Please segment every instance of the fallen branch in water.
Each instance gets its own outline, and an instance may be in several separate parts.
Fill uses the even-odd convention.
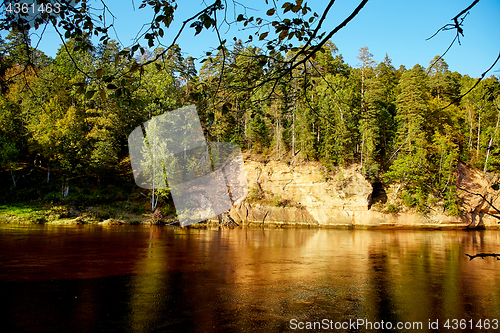
[[[500,260],[500,254],[490,253],[481,253],[474,255],[464,254],[470,258],[470,260],[471,260],[478,257],[484,259],[486,257],[494,257],[498,260]]]

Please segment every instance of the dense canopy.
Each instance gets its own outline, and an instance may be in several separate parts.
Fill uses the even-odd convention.
[[[318,160],[330,169],[355,163],[370,181],[398,184],[396,193],[406,205],[425,210],[427,205],[440,201],[449,214],[458,214],[454,181],[454,170],[459,159],[486,171],[498,171],[500,167],[500,84],[495,76],[479,80],[449,70],[443,57],[437,56],[426,64],[394,68],[388,55],[378,64],[367,47],[360,47],[357,65],[344,63],[340,49],[323,35],[310,46],[318,31],[300,21],[278,28],[277,36],[263,49],[238,40],[230,47],[222,43],[215,54],[208,53],[198,74],[192,57],[184,54],[176,44],[165,47],[135,47],[123,49],[113,39],[105,38],[97,45],[74,25],[53,60],[31,45],[28,33],[20,27],[11,27],[11,32],[0,44],[0,163],[2,187],[11,189],[3,194],[5,200],[26,199],[60,199],[61,183],[66,196],[69,184],[85,179],[86,183],[105,184],[128,163],[127,135],[136,127],[156,115],[190,104],[196,104],[208,141],[236,142],[245,151],[267,159],[274,158],[290,161]],[[318,18],[301,0],[281,10],[312,16],[311,23]],[[212,27],[210,7],[193,20],[195,30]],[[168,26],[169,14],[164,12],[152,31],[161,35],[161,24]],[[295,37],[304,44],[300,47],[281,47],[284,40]],[[254,19],[242,16],[239,20],[251,23]],[[158,13],[171,7],[159,5]],[[142,5],[155,5],[153,1],[145,1]],[[266,13],[272,18],[276,10]],[[94,32],[89,25],[86,32]],[[222,4],[217,1],[212,9]]]

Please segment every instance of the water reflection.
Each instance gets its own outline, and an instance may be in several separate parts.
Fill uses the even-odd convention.
[[[9,226],[1,225],[0,230],[0,292],[5,303],[11,306],[0,316],[8,331],[57,331],[126,331],[137,332],[160,331],[277,331],[290,330],[290,320],[307,321],[363,319],[390,322],[422,322],[426,332],[429,320],[464,319],[500,319],[500,262],[492,258],[469,260],[464,253],[500,252],[500,233],[495,231],[472,232],[454,231],[363,231],[308,229],[223,229],[205,230],[153,227],[124,226],[118,227],[90,227]]]

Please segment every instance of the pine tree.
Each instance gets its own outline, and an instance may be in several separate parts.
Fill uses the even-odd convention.
[[[398,125],[394,148],[394,152],[391,157],[396,157],[385,176],[386,180],[396,181],[412,191],[426,191],[428,186],[427,180],[429,176],[428,171],[428,146],[427,135],[424,130],[425,119],[428,113],[427,102],[429,98],[429,94],[425,82],[426,77],[423,68],[419,65],[415,65],[412,69],[403,73],[398,86],[400,92],[397,98],[397,114],[395,118]]]
[[[368,51],[368,47],[362,47],[357,57],[361,61],[360,66],[361,92],[360,118],[359,125],[359,131],[361,136],[360,149],[360,163],[361,167],[367,170],[375,163],[377,152],[377,147],[379,138],[378,119],[378,111],[374,104],[374,98],[370,91],[371,81],[373,78],[373,67],[375,63],[372,59],[373,55]]]
[[[247,129],[248,133],[247,135],[251,141],[251,146],[252,150],[258,153],[264,152],[269,146],[270,142],[269,135],[269,131],[264,120],[263,120],[261,116],[258,112],[253,114],[252,113],[251,121]]]
[[[392,65],[390,59],[386,53],[384,60],[375,69],[376,76],[372,81],[372,87],[370,95],[370,106],[376,110],[379,132],[378,150],[381,161],[387,157],[388,150],[394,138],[396,123],[395,125],[396,107],[396,88],[398,81],[396,70]]]
[[[359,107],[359,97],[360,93],[358,83],[354,76],[349,74],[352,72],[348,65],[344,63],[341,55],[337,55],[329,64],[330,72],[324,75],[324,80],[320,80],[316,88],[319,102],[318,106],[322,121],[320,123],[323,135],[323,139],[318,149],[321,157],[321,160],[329,164],[338,164],[347,165],[353,162],[356,149],[357,139],[357,115]]]
[[[429,75],[429,86],[431,94],[434,97],[439,101],[443,100],[448,102],[454,99],[455,83],[451,73],[448,68],[448,64],[439,56],[435,56],[433,60],[430,62]]]

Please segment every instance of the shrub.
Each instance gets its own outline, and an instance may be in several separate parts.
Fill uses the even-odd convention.
[[[405,206],[409,207],[413,207],[416,205],[417,201],[415,197],[409,192],[405,192],[402,197],[403,203]]]
[[[250,189],[248,193],[248,201],[251,202],[255,202],[259,200],[261,192],[260,188],[256,185]]]
[[[456,216],[460,215],[461,211],[460,205],[456,194],[454,190],[455,189],[449,188],[449,190],[445,192],[445,202],[443,206],[447,213],[452,216]]]
[[[272,203],[271,201],[272,206],[278,207],[282,206],[282,202],[279,194],[276,194],[273,198]]]
[[[397,213],[399,212],[399,208],[397,206],[390,203],[387,203],[386,207],[386,211],[389,213]]]
[[[162,208],[161,209],[162,212],[165,217],[172,215],[177,216],[175,207],[172,206],[167,204]]]

